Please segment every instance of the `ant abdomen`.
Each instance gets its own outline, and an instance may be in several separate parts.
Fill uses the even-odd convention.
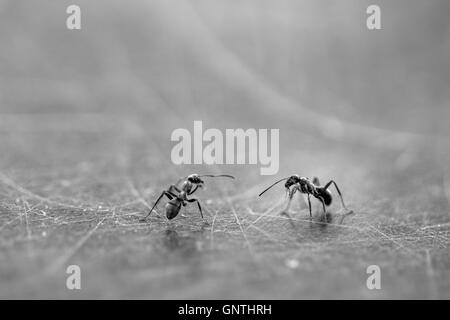
[[[327,189],[321,188],[316,188],[317,192],[318,192],[318,196],[322,198],[326,206],[329,206],[332,202],[332,197],[331,193]]]

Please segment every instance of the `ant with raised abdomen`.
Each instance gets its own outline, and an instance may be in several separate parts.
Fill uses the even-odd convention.
[[[331,193],[328,189],[332,183],[334,185],[339,195],[341,202],[343,208],[347,210],[347,214],[351,214],[353,211],[347,209],[344,203],[342,195],[336,183],[332,180],[328,182],[325,186],[320,186],[319,178],[315,177],[311,181],[305,177],[301,177],[298,175],[292,175],[292,176],[278,180],[263,191],[258,195],[260,196],[277,184],[281,182],[286,180],[285,187],[286,191],[289,195],[289,201],[285,210],[286,213],[289,208],[294,194],[298,191],[303,194],[307,194],[308,200],[309,209],[310,217],[312,217],[311,204],[310,196],[312,195],[316,198],[321,201],[323,208],[324,213],[326,216],[326,206],[330,205],[332,201],[332,197]]]
[[[196,202],[198,206],[201,216],[203,219],[202,209],[198,199],[189,199],[186,197],[193,194],[199,188],[203,188],[204,181],[200,178],[205,177],[225,177],[229,178],[234,179],[234,177],[230,175],[204,175],[192,174],[188,176],[180,179],[175,185],[171,185],[168,190],[163,190],[161,194],[158,198],[153,206],[147,216],[141,219],[141,221],[145,221],[147,217],[151,214],[153,210],[164,195],[170,200],[165,206],[166,210],[166,217],[170,220],[174,218],[178,215],[180,210],[182,206],[186,206],[187,202]],[[179,189],[178,186],[182,180],[183,182]]]

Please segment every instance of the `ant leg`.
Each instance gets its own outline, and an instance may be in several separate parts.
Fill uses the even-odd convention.
[[[289,197],[287,205],[285,209],[279,214],[284,215],[288,218],[289,222],[294,229],[296,227],[292,219],[292,218],[288,212],[289,209],[294,196],[297,190],[298,189],[294,188],[293,189],[289,191],[288,196]]]
[[[322,197],[317,198],[321,201],[323,208],[324,213],[325,217],[327,212],[326,211],[326,206],[324,201]]]
[[[145,217],[140,219],[140,221],[145,221],[147,217],[151,214],[158,203],[164,195],[170,199],[168,200],[172,200],[175,196],[176,197],[174,194],[169,191],[164,190],[158,198],[153,206],[149,212]]]
[[[345,206],[342,195],[339,188],[338,187],[336,183],[332,180],[328,182],[324,187],[325,191],[331,184],[335,184],[334,185],[340,197],[341,203],[343,208],[347,210],[348,211],[350,210]]]
[[[188,195],[190,195],[194,193],[198,188],[200,186],[196,185],[194,189],[189,192]]]
[[[323,208],[323,217],[320,218],[320,221],[322,221],[322,218],[325,223],[331,223],[332,219],[332,217],[331,213],[327,213],[326,208],[325,202],[323,198],[321,197],[317,198],[321,201]]]
[[[168,192],[173,193],[173,189],[174,190],[179,193],[180,193],[180,192],[179,188],[175,185],[171,185],[168,190]]]
[[[294,195],[296,191],[296,190],[294,187],[293,189],[289,191],[288,203],[287,204],[285,208],[281,213],[281,214],[285,214],[288,215],[288,213],[287,213],[291,205],[292,200]]]
[[[177,198],[177,194],[174,193],[171,189],[170,187],[168,190],[164,191],[166,196],[170,199],[168,200],[172,200],[172,198]]]
[[[310,218],[312,218],[311,204],[310,195],[308,192],[308,202],[309,208]]]
[[[188,199],[185,201],[190,202],[197,202],[198,207],[201,215],[202,219],[204,219],[202,212],[202,209],[199,201],[197,200],[199,199]]]

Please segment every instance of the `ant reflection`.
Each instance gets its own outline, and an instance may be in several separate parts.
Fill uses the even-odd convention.
[[[175,229],[171,226],[165,230],[165,235],[163,239],[165,247],[166,247],[171,250],[175,250],[179,248],[180,248],[180,237]]]
[[[338,213],[328,210],[324,213],[319,208],[314,208],[312,211],[312,215],[310,219],[296,219],[291,217],[290,212],[281,211],[281,215],[285,216],[288,221],[293,228],[298,231],[299,235],[302,234],[304,235],[305,227],[310,230],[314,232],[315,236],[320,238],[324,236],[323,232],[327,231],[332,231],[332,233],[339,230],[331,227],[337,225],[342,225],[347,217],[354,214],[354,212],[350,211],[343,213]],[[304,240],[301,236],[300,240]],[[316,235],[315,231],[319,232]]]
[[[202,225],[201,230],[195,231],[189,230],[189,232],[178,232],[176,229],[177,227],[173,225],[169,225],[166,229],[162,240],[164,247],[170,251],[175,252],[180,252],[184,254],[189,255],[201,251],[202,245],[202,235],[207,225],[206,223]]]

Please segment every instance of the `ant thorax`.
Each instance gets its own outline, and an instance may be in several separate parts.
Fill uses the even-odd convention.
[[[183,190],[178,194],[177,198],[181,200],[186,200],[186,199],[188,192],[187,192]]]
[[[301,192],[305,193],[309,193],[314,194],[315,192],[316,187],[314,185],[309,179],[305,177],[301,177],[299,180],[299,185]]]
[[[298,190],[303,193],[309,193],[313,194],[315,191],[315,186],[310,182],[308,178],[304,177],[300,177],[297,175],[293,175],[287,180],[285,184],[285,187],[288,191],[293,186],[294,186],[294,190]]]
[[[302,186],[302,184],[306,185],[310,185],[311,183],[307,177],[301,177],[299,178],[299,182]]]
[[[185,180],[183,184],[181,189],[185,192],[189,193],[191,191],[193,184],[193,183],[188,180]]]

